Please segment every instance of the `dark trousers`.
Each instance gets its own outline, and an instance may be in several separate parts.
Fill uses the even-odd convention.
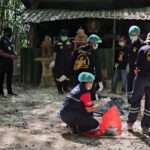
[[[94,119],[92,115],[82,113],[75,111],[73,112],[66,112],[60,113],[60,114],[62,121],[63,121],[71,127],[77,129],[78,129],[78,131],[82,132],[97,128],[99,126],[99,122],[95,119]]]
[[[4,94],[3,87],[4,80],[5,78],[5,74],[7,78],[6,77],[7,81],[6,79],[7,87],[8,94],[9,93],[13,92],[12,91],[12,82],[13,68],[13,64],[8,64],[10,65],[5,66],[7,65],[1,67],[0,72],[0,93],[3,94]]]
[[[65,91],[68,90],[68,81],[66,80],[62,82],[60,82],[56,81],[56,84],[58,92],[62,92],[64,89]]]
[[[127,71],[126,70],[122,70],[117,68],[115,71],[112,82],[112,91],[116,91],[117,85],[120,80],[122,80],[122,89],[120,89],[124,92],[126,92],[127,86]]]
[[[133,86],[134,77],[135,77],[134,69],[130,69],[129,74],[128,72],[128,77],[127,90],[128,92],[132,92]]]
[[[133,92],[132,93],[128,95],[128,100],[131,105],[129,113],[127,122],[131,124],[135,124],[133,123],[137,120],[138,114],[139,110],[140,112],[141,100],[142,99],[144,92],[145,94],[145,106],[144,115],[141,122],[141,126],[142,128],[144,127],[149,128],[150,126],[150,76],[141,76],[137,75],[134,80],[133,88]]]

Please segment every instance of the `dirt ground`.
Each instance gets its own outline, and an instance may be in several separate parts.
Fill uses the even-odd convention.
[[[125,111],[125,116],[121,116],[123,127],[121,136],[113,137],[108,137],[104,136],[96,138],[90,138],[84,137],[77,135],[72,135],[66,131],[64,125],[60,119],[59,115],[59,111],[60,105],[64,99],[65,95],[62,96],[58,95],[56,90],[54,87],[48,88],[29,88],[16,85],[14,90],[20,94],[16,97],[7,97],[7,99],[0,99],[0,150],[101,150],[150,150],[150,138],[141,136],[140,125],[140,121],[137,121],[134,127],[135,131],[134,133],[130,133],[126,131],[126,124],[125,120],[127,113]],[[105,95],[110,95],[106,90],[102,93]],[[126,101],[126,96],[122,96],[123,97]]]

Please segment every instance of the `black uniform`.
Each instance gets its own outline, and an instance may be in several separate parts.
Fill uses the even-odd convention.
[[[60,115],[61,119],[67,124],[74,129],[77,129],[82,132],[83,131],[88,131],[90,130],[98,127],[99,123],[96,119],[93,118],[93,113],[88,113],[85,108],[85,107],[89,107],[92,106],[91,100],[90,98],[90,94],[88,90],[86,89],[84,85],[80,84],[79,84],[70,92],[65,100],[61,106]],[[84,101],[82,97],[82,96],[84,96]]]
[[[11,88],[12,83],[13,67],[13,60],[10,58],[8,58],[0,56],[0,94],[4,95],[3,86],[4,79],[5,77],[5,73],[7,76],[7,87],[8,93],[12,93],[12,86]],[[8,54],[15,55],[13,47],[13,43],[10,39],[6,37],[2,37],[0,40],[0,51],[2,51]]]
[[[149,128],[150,126],[150,46],[148,45],[141,47],[137,56],[137,64],[136,62],[137,70],[137,74],[135,77],[133,85],[133,92],[129,95],[128,99],[131,106],[128,118],[128,123],[132,124],[136,121],[140,107],[141,100],[143,96],[143,93],[145,93],[145,106],[144,115],[141,124],[142,128],[144,127]]]
[[[54,52],[57,54],[56,57],[54,71],[54,73],[57,85],[58,91],[62,91],[62,87],[65,91],[68,87],[67,88],[68,84],[67,86],[67,81],[66,79],[63,83],[58,81],[59,78],[63,75],[64,75],[68,78],[70,77],[71,67],[72,54],[73,48],[72,43],[68,40],[64,41],[64,42],[60,40],[58,40],[54,45]]]
[[[84,72],[89,72],[95,75],[95,83],[102,82],[101,66],[100,61],[98,50],[95,50],[90,47],[87,45],[85,46],[83,46],[77,49],[74,54],[73,59],[73,63],[74,65],[76,60],[82,60],[80,59],[84,60],[84,62],[82,66],[78,70],[74,71],[74,80],[76,86],[79,82],[78,80],[78,76],[81,72],[86,71]],[[91,91],[91,96],[93,101],[95,98],[96,87],[94,84],[93,87]]]
[[[129,61],[128,59],[129,63],[129,68],[130,68],[128,76],[128,92],[132,92],[133,85],[133,81],[135,76],[134,69],[135,71],[135,63],[137,55],[137,54],[139,50],[144,44],[144,42],[140,39],[139,39],[133,43],[129,46],[129,59],[128,57]]]

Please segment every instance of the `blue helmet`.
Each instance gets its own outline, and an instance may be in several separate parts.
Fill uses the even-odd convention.
[[[95,34],[93,34],[89,36],[87,40],[89,42],[91,42],[102,43],[102,42],[101,38],[97,35]]]
[[[135,26],[131,26],[129,29],[128,33],[132,35],[140,34],[140,28],[139,27],[134,25]]]
[[[83,72],[79,74],[78,78],[79,82],[90,82],[95,80],[95,79],[94,75],[88,72]]]

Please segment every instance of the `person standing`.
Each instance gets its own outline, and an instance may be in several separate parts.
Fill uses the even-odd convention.
[[[78,48],[79,49],[75,50],[73,57],[73,61],[74,75],[74,82],[76,86],[79,82],[78,81],[78,75],[82,72],[89,72],[95,75],[96,79],[94,83],[93,88],[91,90],[91,94],[92,100],[96,100],[95,95],[97,89],[96,88],[98,84],[98,90],[100,93],[103,89],[102,76],[101,71],[101,67],[99,55],[97,48],[98,50],[98,44],[101,43],[102,43],[102,41],[99,36],[93,34],[89,36],[87,40],[88,44]]]
[[[67,35],[68,35],[67,30],[62,29],[60,32],[58,42],[57,40],[55,44],[54,42],[53,51],[54,49],[52,61],[50,65],[50,68],[55,68],[53,69],[56,83],[59,94],[63,94],[64,91],[69,92],[68,85],[68,81],[70,76],[71,70],[71,64],[72,56],[73,46],[71,42],[68,38]]]
[[[135,59],[136,61],[137,54],[139,50],[144,44],[143,40],[140,39],[140,28],[137,26],[131,26],[129,29],[129,36],[131,40],[131,43],[129,47],[129,57],[128,59],[129,63],[129,67],[128,82],[128,92],[132,92],[133,85],[133,81],[135,76]]]
[[[112,92],[115,93],[116,93],[116,91],[117,85],[120,79],[122,80],[122,84],[121,93],[119,94],[124,94],[126,92],[127,88],[127,71],[126,69],[128,61],[128,51],[127,40],[125,36],[121,36],[119,39],[119,43],[118,41],[119,46],[121,46],[121,49],[119,53],[118,63],[113,77],[112,84]]]
[[[128,100],[131,105],[129,113],[127,122],[128,124],[128,130],[132,130],[132,127],[136,120],[138,115],[139,110],[140,112],[140,107],[142,96],[143,98],[143,93],[145,93],[145,109],[143,115],[144,115],[141,122],[141,126],[142,128],[143,134],[148,134],[150,135],[149,129],[150,125],[150,33],[148,33],[146,41],[145,40],[146,45],[141,47],[138,53],[137,58],[136,65],[137,69],[137,73],[134,79],[133,87],[133,91],[132,93],[128,95]]]
[[[12,84],[13,68],[13,61],[18,58],[17,57],[15,54],[14,49],[14,45],[11,39],[12,33],[12,29],[8,27],[7,26],[4,30],[4,33],[1,39],[0,40],[0,94],[2,97],[6,97],[5,96],[3,88],[3,84],[5,77],[6,74],[7,78],[7,90],[9,95],[13,95],[16,96],[17,94],[13,92],[12,88]]]

